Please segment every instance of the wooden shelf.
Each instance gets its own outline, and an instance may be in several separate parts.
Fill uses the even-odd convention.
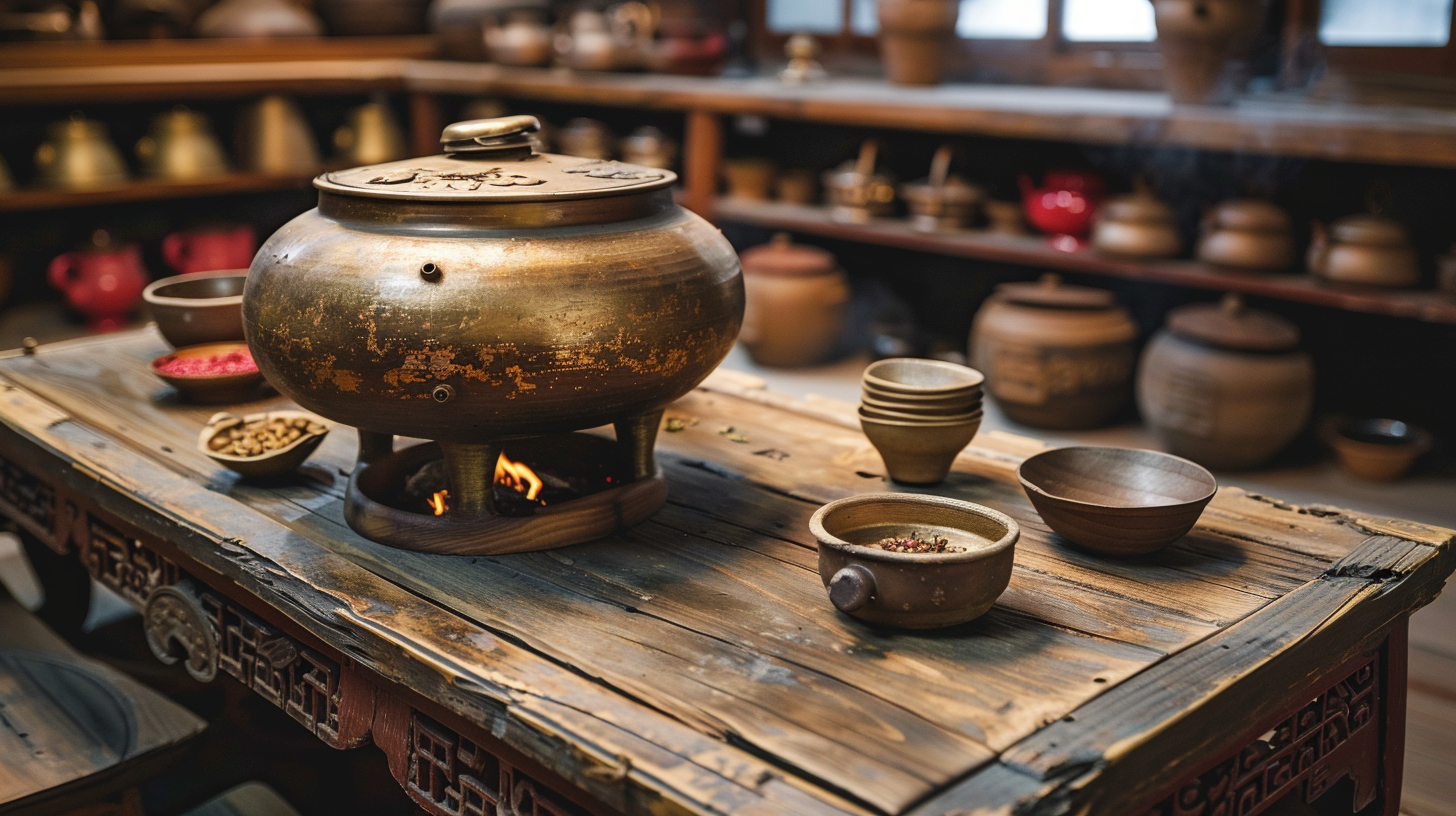
[[[1195,261],[1177,260],[1143,262],[1110,258],[1089,249],[1067,252],[1052,248],[1042,236],[1009,236],[977,231],[926,233],[913,230],[905,220],[879,219],[863,226],[830,221],[826,208],[722,198],[716,202],[715,216],[720,219],[844,240],[980,260],[1246,294],[1359,312],[1443,323],[1456,323],[1456,301],[1438,292],[1340,288],[1320,283],[1308,275],[1238,273],[1221,270]]]
[[[832,124],[985,136],[1139,146],[1173,146],[1341,161],[1456,168],[1456,110],[1348,105],[1277,95],[1247,97],[1232,107],[1176,106],[1162,93],[1068,88],[952,84],[929,88],[897,87],[880,80],[843,78],[805,86],[785,86],[770,77],[740,79],[582,72],[415,59],[375,52],[361,59],[357,51],[319,52],[320,43],[271,45],[271,50],[223,62],[160,63],[180,56],[163,53],[147,65],[43,67],[0,60],[0,105],[156,100],[248,96],[271,92],[315,95],[394,91],[434,94],[488,95],[567,103],[714,114],[748,114]],[[195,44],[166,46],[184,50]]]
[[[811,85],[786,86],[769,77],[740,79],[574,72],[560,69],[512,68],[490,64],[416,61],[408,64],[407,87],[414,91],[480,94],[621,107],[699,111],[723,114],[750,114],[831,124],[1097,144],[1186,146],[1199,149],[1418,166],[1456,167],[1456,110],[1345,105],[1280,95],[1245,98],[1232,107],[1173,105],[1163,93],[1053,87],[953,84],[927,88],[894,86],[882,80],[844,78]]]
[[[0,194],[0,212],[46,210],[169,199],[189,198],[246,193],[267,192],[306,188],[314,176],[272,176],[250,173],[231,173],[224,176],[189,182],[140,180],[117,186],[90,190],[26,189]]]
[[[438,45],[431,36],[387,36],[383,37],[327,37],[260,39],[199,39],[27,42],[6,43],[0,51],[0,69],[52,69],[100,66],[283,62],[333,60],[428,59],[438,53]]]

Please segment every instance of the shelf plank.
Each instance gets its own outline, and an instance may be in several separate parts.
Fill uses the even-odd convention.
[[[181,182],[173,181],[139,180],[116,186],[89,190],[26,189],[0,194],[0,212],[11,212],[60,209],[123,203],[261,192],[269,192],[306,188],[313,176],[275,176],[239,172],[202,180]]]
[[[1456,111],[1392,106],[1364,106],[1312,101],[1284,94],[1248,97],[1229,107],[1174,105],[1164,93],[1077,88],[958,84],[924,87],[893,86],[882,80],[838,78],[817,84],[786,86],[769,77],[738,79],[577,72],[561,69],[514,68],[490,64],[417,61],[409,63],[408,88],[416,91],[504,96],[611,106],[759,115],[832,124],[1098,144],[1173,145],[1212,150],[1418,166],[1456,167]]]
[[[0,70],[0,104],[76,104],[242,97],[279,93],[319,96],[402,90],[408,60],[367,58],[248,62],[92,66],[53,68],[14,68]]]
[[[327,60],[428,59],[438,53],[438,44],[431,36],[386,36],[382,37],[339,37],[142,40],[26,42],[7,43],[0,51],[0,69],[49,69],[97,66],[278,62]]]
[[[980,231],[926,233],[915,230],[904,220],[879,219],[863,225],[839,223],[828,218],[827,208],[721,198],[715,203],[715,216],[719,219],[837,239],[978,260],[1168,284],[1178,286],[1236,292],[1351,311],[1441,323],[1456,323],[1456,300],[1434,291],[1404,291],[1331,286],[1304,274],[1238,273],[1187,260],[1134,261],[1109,257],[1088,249],[1068,252],[1055,249],[1041,236],[1010,236]]]

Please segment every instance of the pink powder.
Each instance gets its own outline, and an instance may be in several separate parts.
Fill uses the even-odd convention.
[[[243,350],[204,357],[184,358],[173,355],[160,359],[155,365],[155,370],[160,374],[175,377],[205,377],[253,373],[259,371],[249,351]]]

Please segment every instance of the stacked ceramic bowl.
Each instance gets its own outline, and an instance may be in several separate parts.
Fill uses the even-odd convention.
[[[863,431],[882,456],[889,476],[895,481],[908,484],[936,484],[946,477],[958,453],[971,441],[981,424],[983,375],[974,369],[943,361],[909,358],[892,358],[873,363],[863,372],[863,394],[859,415]]]

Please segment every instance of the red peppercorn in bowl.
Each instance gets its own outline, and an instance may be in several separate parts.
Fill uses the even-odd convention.
[[[201,404],[218,404],[243,402],[256,398],[263,378],[245,342],[227,342],[206,344],[184,347],[154,359],[151,364],[153,373],[174,387],[185,400]]]

